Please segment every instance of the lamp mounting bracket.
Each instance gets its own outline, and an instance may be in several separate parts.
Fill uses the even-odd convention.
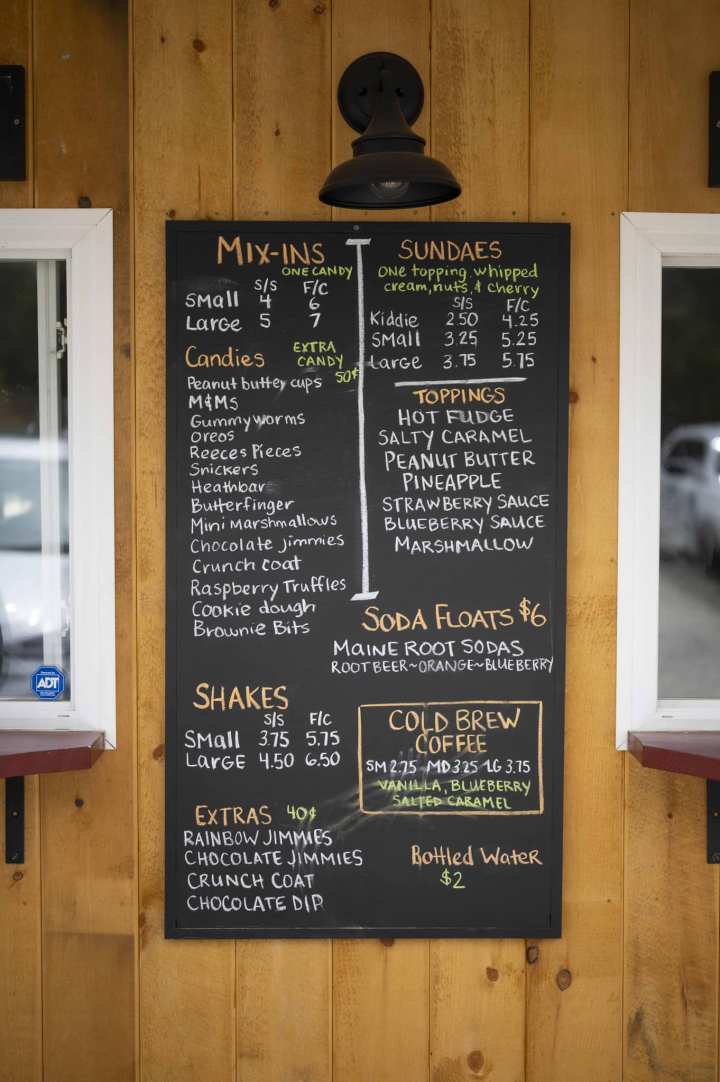
[[[391,73],[400,108],[408,124],[412,127],[422,111],[424,100],[424,90],[421,77],[413,65],[399,55],[385,52],[376,52],[363,55],[350,64],[341,77],[338,88],[338,103],[341,114],[349,125],[357,132],[364,132],[371,119],[375,94],[379,84],[380,72],[384,65]]]

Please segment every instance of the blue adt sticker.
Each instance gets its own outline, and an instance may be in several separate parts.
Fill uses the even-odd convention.
[[[32,691],[38,698],[54,700],[63,693],[65,688],[65,678],[62,670],[55,666],[42,666],[34,671],[31,678],[31,685]]]

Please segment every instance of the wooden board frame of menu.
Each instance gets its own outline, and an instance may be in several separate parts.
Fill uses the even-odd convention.
[[[570,232],[568,223],[434,222],[363,222],[360,226],[347,222],[255,221],[175,221],[167,223],[166,238],[167,419],[166,438],[166,711],[165,934],[167,938],[469,938],[559,938],[562,933],[562,891],[563,783],[567,496],[569,330]],[[307,233],[320,238],[327,236],[351,237],[357,231],[382,237],[399,233],[429,240],[441,233],[450,238],[476,233],[552,239],[555,244],[555,270],[556,336],[552,350],[555,361],[555,392],[558,404],[555,437],[554,505],[556,521],[553,578],[556,623],[553,632],[553,679],[556,695],[555,722],[551,731],[542,732],[542,703],[538,745],[545,762],[545,789],[553,794],[548,802],[542,795],[543,760],[540,764],[541,809],[527,814],[550,816],[550,837],[554,858],[547,894],[547,920],[520,926],[498,923],[452,927],[429,923],[399,927],[395,924],[312,928],[295,924],[280,928],[215,926],[187,927],[178,919],[179,905],[177,882],[179,855],[175,840],[177,824],[179,733],[170,720],[177,717],[177,579],[178,499],[177,382],[170,377],[180,367],[176,346],[175,293],[178,238],[183,232],[241,233],[247,237]],[[363,815],[391,822],[392,813],[375,816],[362,809]],[[547,785],[547,765],[552,772],[551,784]]]

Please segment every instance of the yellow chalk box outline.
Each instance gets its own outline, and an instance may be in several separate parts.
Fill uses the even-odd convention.
[[[543,700],[462,700],[443,701],[376,703],[358,705],[358,733],[357,742],[359,809],[364,815],[421,815],[504,816],[531,815],[542,815],[544,811],[544,787],[542,749],[543,717]],[[538,706],[538,746],[537,775],[539,799],[539,808],[527,810],[509,811],[463,811],[451,809],[440,811],[390,809],[386,810],[368,810],[364,805],[363,753],[362,748],[362,710],[369,708],[410,707],[461,706],[471,706],[478,705],[514,706],[534,705]]]

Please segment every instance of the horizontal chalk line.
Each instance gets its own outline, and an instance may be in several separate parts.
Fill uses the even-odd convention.
[[[398,381],[394,383],[394,387],[415,386],[448,385],[450,384],[455,385],[489,384],[522,382],[526,381],[527,377],[490,377],[488,378],[466,379],[426,380],[416,381]]]

